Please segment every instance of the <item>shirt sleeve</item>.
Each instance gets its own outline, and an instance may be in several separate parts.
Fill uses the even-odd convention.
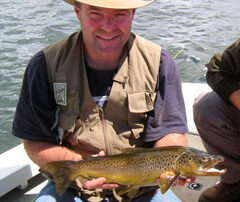
[[[186,115],[184,101],[182,93],[181,77],[178,69],[175,62],[171,56],[166,50],[162,50],[160,69],[158,80],[158,86],[156,99],[154,105],[154,111],[150,113],[146,124],[145,137],[145,142],[155,141],[161,138],[170,133],[177,133],[184,134],[188,132]]]
[[[31,59],[29,63],[25,72],[21,91],[18,103],[16,109],[13,125],[12,133],[16,136],[23,139],[35,141],[46,141],[57,145],[57,128],[52,126],[55,126],[57,107],[53,94],[53,90],[50,85],[48,79],[45,57],[43,51],[40,51]]]
[[[238,39],[238,40],[227,48],[223,53],[224,54],[217,54],[213,56],[208,64],[206,64],[208,71],[206,76],[207,82],[211,88],[221,96],[225,101],[229,102],[229,98],[231,94],[235,91],[240,88],[240,83],[239,85],[240,77],[240,39]]]

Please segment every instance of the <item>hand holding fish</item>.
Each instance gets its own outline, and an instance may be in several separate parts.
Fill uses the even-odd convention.
[[[194,182],[196,178],[194,177],[189,177],[185,178],[179,177],[173,185],[174,186],[183,186],[187,183],[193,183]]]
[[[115,183],[107,184],[106,183],[106,179],[104,177],[100,177],[95,179],[90,180],[82,179],[81,182],[83,184],[84,188],[89,189],[89,190],[98,188],[103,189],[112,189],[120,187],[118,186],[120,185]],[[175,182],[173,185],[174,186],[183,186],[187,183],[191,183],[195,181],[195,177],[181,178],[180,176]],[[105,155],[104,151],[100,151],[98,154],[94,155],[92,155],[92,157],[96,157],[105,156]],[[160,184],[160,179],[159,177],[156,181],[156,184]]]
[[[82,179],[81,178],[81,182],[84,188],[91,190],[92,189],[98,189],[96,188],[105,189],[111,189],[118,188],[119,186],[119,185],[115,183],[107,184],[106,183],[106,179],[104,177],[100,177],[98,178],[90,180]],[[105,155],[104,151],[100,151],[98,154],[94,155],[91,156],[93,157],[98,157],[105,156]]]
[[[154,147],[158,147],[173,146],[179,145],[180,146],[185,146],[187,145],[187,141],[186,136],[178,133],[171,133],[167,135],[155,142]],[[174,183],[173,186],[183,186],[187,183],[191,183],[195,181],[195,177],[191,177],[185,176],[184,178],[180,176],[179,176]],[[160,178],[157,179],[157,184],[160,184],[160,181],[161,175]]]
[[[76,178],[81,177],[88,179],[96,179],[84,183],[87,188],[100,187],[104,188],[118,185],[111,182],[114,182],[128,186],[128,190],[120,191],[117,193],[121,195],[129,191],[135,187],[154,184],[159,179],[159,186],[163,195],[175,182],[180,176],[215,176],[224,174],[227,170],[218,170],[213,167],[219,162],[223,161],[222,156],[211,155],[199,150],[190,147],[174,146],[167,146],[169,147],[147,148],[143,149],[143,148],[130,149],[120,154],[95,157],[90,157],[80,161],[62,161],[49,163],[43,166],[43,170],[46,170],[51,173],[56,184],[56,190],[61,196]]]

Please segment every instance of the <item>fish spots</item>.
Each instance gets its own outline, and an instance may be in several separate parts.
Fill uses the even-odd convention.
[[[186,154],[182,154],[180,158],[179,159],[178,164],[182,165],[191,164],[193,162],[193,158],[191,156]]]
[[[182,176],[197,175],[202,175],[215,176],[224,174],[224,171],[206,169],[214,166],[217,162],[221,162],[223,158],[219,156],[213,156],[193,148],[177,146],[170,146],[168,147],[156,148],[142,149],[120,154],[100,157],[88,158],[84,160],[76,162],[71,161],[53,162],[46,165],[47,171],[52,174],[57,185],[60,194],[62,194],[66,184],[80,176],[91,179],[101,177],[105,177],[108,182],[115,182],[121,184],[135,186],[152,184],[156,183],[156,181],[163,173],[168,174],[163,178],[167,180],[161,180],[161,184],[160,187],[165,187],[164,193],[169,187],[169,180],[174,179],[177,173],[181,174]],[[60,180],[59,176],[68,176]],[[201,173],[198,172],[202,167]]]

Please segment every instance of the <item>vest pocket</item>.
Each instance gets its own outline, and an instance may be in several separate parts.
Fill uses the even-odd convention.
[[[129,107],[128,116],[128,123],[131,130],[135,138],[140,138],[141,135],[144,129],[145,123],[146,125],[147,116],[147,112],[149,112],[153,110],[154,108],[154,102],[156,95],[156,93],[154,92],[139,92],[135,93],[128,93],[128,109]]]

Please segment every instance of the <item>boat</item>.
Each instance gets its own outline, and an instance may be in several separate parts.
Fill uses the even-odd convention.
[[[22,144],[21,144],[7,151],[0,155],[0,202],[32,202],[39,192],[45,185],[47,181],[38,171],[38,166],[33,163],[28,157],[25,152]],[[196,127],[193,120],[193,116],[192,107],[194,100],[200,93],[204,92],[211,91],[210,87],[205,83],[182,83],[182,87],[186,110],[188,125],[189,133],[185,135],[187,136],[189,146],[205,151],[205,149],[198,134]],[[195,183],[187,184],[183,187],[175,186],[170,189],[184,202],[197,202],[198,198],[202,191],[211,186],[215,184],[219,179],[219,177],[197,177]]]

